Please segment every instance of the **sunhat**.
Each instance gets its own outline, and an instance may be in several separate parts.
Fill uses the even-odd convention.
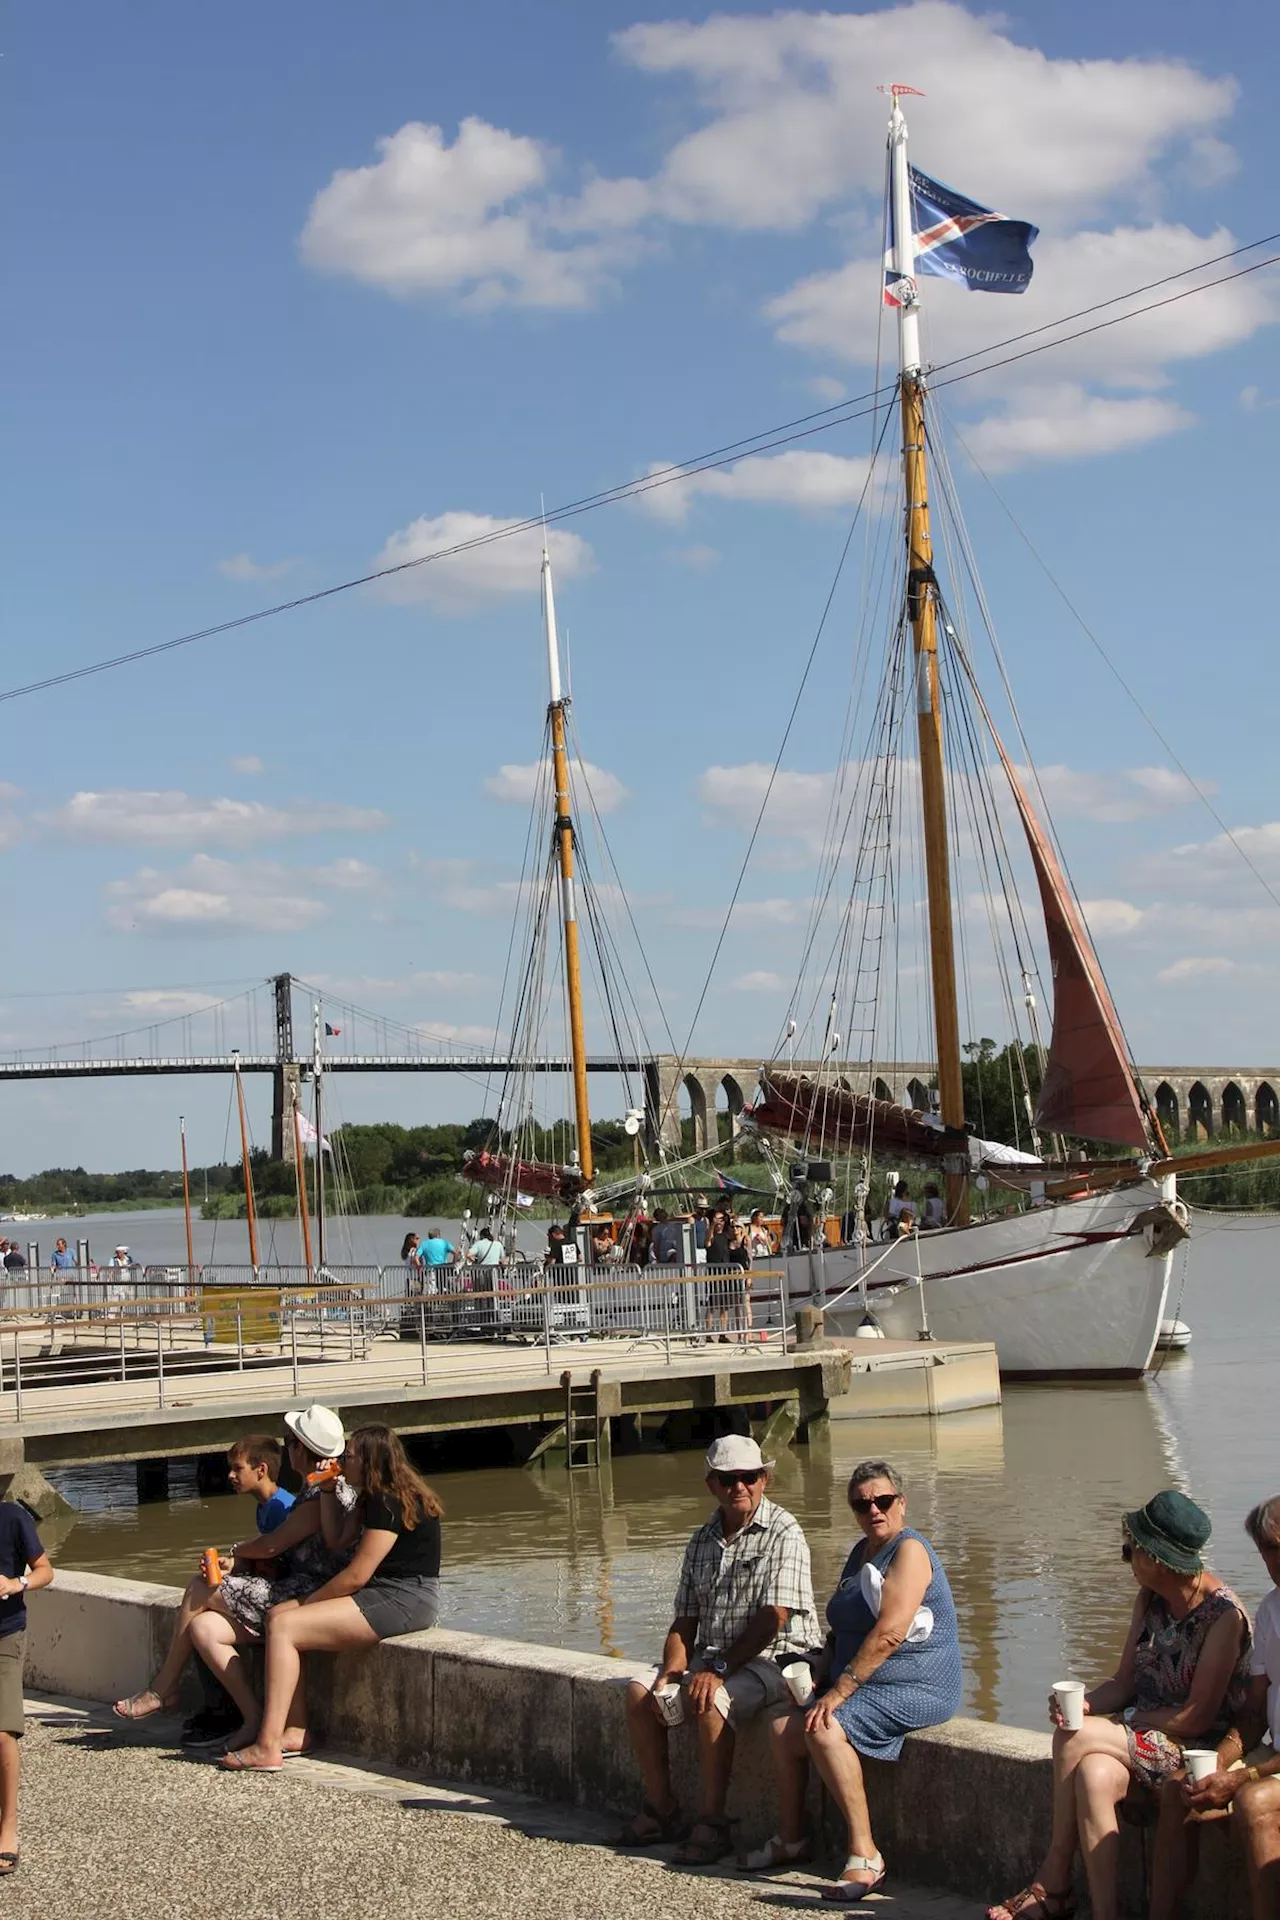
[[[1202,1551],[1211,1534],[1211,1521],[1196,1503],[1177,1490],[1165,1490],[1153,1497],[1143,1508],[1125,1513],[1122,1518],[1123,1529],[1131,1543],[1168,1570],[1184,1574],[1200,1573],[1204,1567]]]
[[[284,1423],[291,1433],[311,1452],[321,1459],[332,1458],[341,1453],[345,1444],[345,1434],[342,1422],[333,1410],[318,1403],[313,1403],[301,1412],[289,1412],[284,1415]]]
[[[706,1465],[708,1472],[759,1472],[773,1464],[764,1460],[758,1443],[750,1436],[726,1435],[715,1441],[706,1454]]]

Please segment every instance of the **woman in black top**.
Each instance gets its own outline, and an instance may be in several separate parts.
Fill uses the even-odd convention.
[[[282,1766],[284,1729],[305,1728],[306,1704],[301,1670],[303,1653],[369,1646],[384,1638],[430,1628],[438,1619],[442,1504],[411,1464],[398,1437],[385,1426],[369,1426],[350,1433],[343,1458],[343,1477],[361,1496],[363,1530],[349,1564],[301,1603],[279,1606],[267,1614],[265,1696],[261,1722],[256,1731],[246,1726],[245,1744],[223,1756],[222,1765],[230,1770],[276,1771]]]

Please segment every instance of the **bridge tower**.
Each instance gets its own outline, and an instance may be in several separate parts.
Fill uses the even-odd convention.
[[[282,973],[271,978],[274,995],[276,1036],[271,1145],[272,1159],[294,1163],[296,1147],[292,1116],[294,1101],[300,1085],[301,1067],[295,1055],[292,1012],[292,976],[288,973]]]

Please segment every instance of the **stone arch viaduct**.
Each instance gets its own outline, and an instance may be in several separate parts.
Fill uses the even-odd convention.
[[[1144,1066],[1137,1071],[1167,1135],[1193,1139],[1240,1132],[1280,1132],[1280,1068]],[[720,1115],[727,1115],[728,1143],[736,1137],[741,1111],[754,1099],[760,1062],[758,1058],[687,1058],[661,1054],[645,1062],[646,1115],[650,1137],[679,1149],[682,1119],[692,1118],[694,1150],[701,1151],[713,1143]],[[878,1068],[874,1087],[879,1096],[907,1106],[926,1106],[934,1067],[930,1062],[910,1061],[885,1064]],[[843,1066],[843,1074],[856,1088],[866,1085],[868,1068],[856,1063]],[[794,1070],[815,1073],[818,1063],[795,1061]]]

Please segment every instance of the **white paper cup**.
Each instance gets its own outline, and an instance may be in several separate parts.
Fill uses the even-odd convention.
[[[795,1661],[782,1668],[782,1676],[795,1703],[803,1708],[812,1701],[815,1691],[812,1670],[808,1663],[803,1661]]]
[[[1183,1755],[1188,1774],[1193,1783],[1198,1783],[1220,1770],[1216,1750],[1185,1749]]]
[[[665,1723],[669,1726],[675,1726],[682,1723],[684,1715],[684,1703],[680,1687],[674,1683],[669,1683],[655,1691],[654,1695]]]
[[[1065,1728],[1069,1730],[1079,1730],[1083,1724],[1086,1687],[1083,1683],[1068,1680],[1053,1683],[1053,1689]]]

